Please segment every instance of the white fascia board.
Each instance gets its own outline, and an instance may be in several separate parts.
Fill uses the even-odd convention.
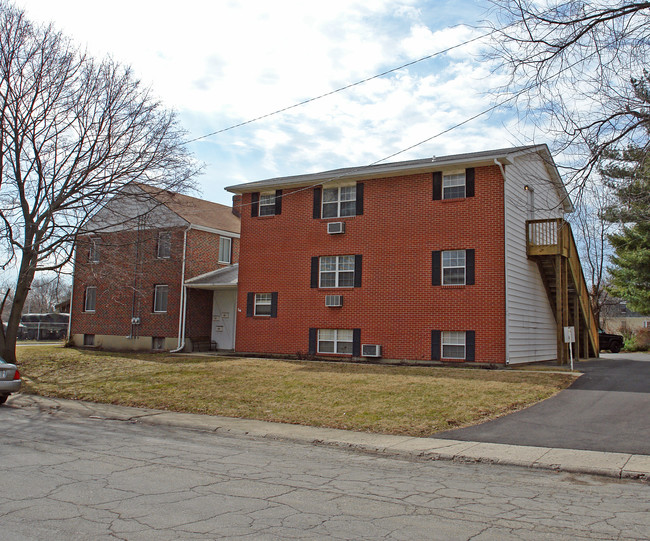
[[[231,193],[240,194],[269,190],[277,188],[296,188],[322,184],[337,181],[355,181],[369,179],[376,179],[454,169],[461,165],[468,167],[476,167],[494,165],[495,158],[505,165],[512,164],[507,153],[498,153],[488,156],[471,157],[448,160],[443,159],[419,160],[415,163],[406,163],[399,167],[394,164],[389,164],[384,167],[365,166],[357,168],[345,169],[292,177],[283,177],[228,187],[224,188]]]
[[[221,236],[236,238],[240,238],[240,234],[229,231],[217,229],[210,228],[205,226],[190,224],[190,229],[192,229],[211,233],[218,234]]]

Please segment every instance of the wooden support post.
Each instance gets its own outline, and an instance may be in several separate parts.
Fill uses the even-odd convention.
[[[574,319],[573,324],[575,328],[575,338],[574,356],[576,360],[580,360],[580,357],[582,353],[581,336],[581,327],[580,322],[581,318],[579,300],[577,294],[574,298],[573,306],[574,310]],[[585,359],[589,356],[587,355]]]
[[[563,259],[561,255],[556,255],[555,275],[556,287],[556,314],[557,336],[557,360],[558,364],[562,365],[566,363],[563,330],[563,325],[564,319],[563,312],[565,291],[563,285],[563,278],[564,274],[563,269]]]
[[[563,328],[569,325],[569,306],[568,283],[568,260],[564,257],[562,257],[562,285],[563,289],[562,298],[563,302],[562,313],[562,335],[564,335]],[[564,336],[562,336],[563,354],[564,364],[568,363],[569,355],[569,346],[564,340]]]

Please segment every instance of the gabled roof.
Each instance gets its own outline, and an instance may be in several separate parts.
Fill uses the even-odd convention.
[[[234,264],[229,266],[194,277],[185,281],[185,285],[188,287],[200,289],[223,289],[236,287],[238,283],[238,264]]]
[[[550,176],[564,204],[565,211],[569,212],[573,210],[569,197],[547,145],[523,146],[452,155],[366,166],[344,168],[309,174],[274,178],[230,186],[225,188],[230,192],[240,194],[283,187],[297,187],[315,185],[338,179],[353,180],[374,179],[395,176],[399,174],[412,174],[430,172],[462,166],[471,167],[494,165],[495,160],[504,165],[511,164],[513,159],[524,154],[539,153],[546,165]]]
[[[150,195],[189,224],[216,230],[240,233],[240,219],[232,213],[232,208],[228,206],[169,191],[160,189],[141,183],[133,183],[138,187]]]

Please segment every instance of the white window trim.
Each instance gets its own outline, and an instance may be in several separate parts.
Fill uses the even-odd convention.
[[[448,359],[461,360],[465,360],[467,356],[467,337],[465,331],[443,331],[441,334],[441,358]],[[461,346],[462,344],[463,350],[463,356],[459,357],[449,356],[444,354],[444,350],[445,346]],[[450,342],[445,342],[445,338],[449,339],[452,332],[458,333],[462,333],[463,337],[463,343],[461,344]]]
[[[356,187],[356,183],[354,184],[349,184],[338,186],[328,186],[323,188],[323,193],[321,203],[321,218],[326,219],[334,219],[338,218],[356,216],[356,202],[357,198]],[[343,201],[341,201],[341,189],[353,187],[355,188],[355,195],[354,199]],[[341,215],[341,203],[355,202],[355,209],[353,214]],[[337,204],[337,211],[335,216],[324,217],[324,209],[326,204],[331,205],[335,203]],[[336,201],[325,201],[324,194],[326,190],[333,190],[337,189],[337,197]]]
[[[348,355],[352,356],[353,352],[348,353],[338,352],[339,346],[338,348],[339,343],[343,344],[343,343],[352,345],[351,349],[355,348],[354,347],[354,334],[351,340],[339,340],[339,331],[353,332],[349,329],[318,329],[317,340],[317,353],[328,354],[344,355]],[[333,341],[334,345],[334,352],[327,352],[321,351],[320,346],[321,342],[321,331],[334,331],[334,340],[322,340],[329,342]]]
[[[232,260],[232,238],[224,236],[220,236],[219,243],[219,248],[218,263],[225,263],[230,264]],[[228,258],[229,259],[225,260],[221,258],[222,254],[222,242],[228,242]]]
[[[256,293],[254,300],[254,316],[263,317],[270,317],[271,315],[272,297],[272,293]],[[269,313],[258,313],[258,306],[269,306]],[[258,301],[258,297],[263,296],[261,295],[268,296],[268,302],[266,302],[266,298],[262,301],[260,298]]]
[[[168,309],[168,302],[169,286],[166,284],[158,284],[154,286],[154,296],[153,313],[167,313]],[[166,296],[165,309],[163,310],[157,310],[159,290],[166,287],[167,298]]]
[[[441,252],[441,284],[444,286],[457,286],[466,285],[467,279],[467,250],[446,250]],[[461,266],[458,265],[454,266],[445,266],[444,259],[444,254],[451,252],[459,252],[461,251],[465,253],[465,264]],[[445,269],[457,269],[462,267],[463,271],[463,283],[445,283]]]
[[[462,199],[467,197],[467,185],[466,170],[460,171],[450,171],[442,174],[442,200],[458,199]],[[463,185],[463,196],[449,197],[445,197],[445,180],[453,176],[461,175],[462,173],[464,180]],[[453,188],[461,186],[459,184],[452,186],[447,186],[447,188]]]
[[[157,257],[159,259],[171,259],[171,232],[167,231],[162,231],[158,234]],[[167,246],[168,250],[168,255],[161,255],[161,246],[164,246],[162,241],[163,237],[166,237]]]
[[[89,286],[85,288],[84,301],[84,312],[94,313],[96,311],[97,293],[97,287],[95,286]],[[94,293],[94,307],[91,309],[88,308],[88,291],[93,289]]]
[[[340,256],[319,256],[319,288],[327,289],[346,288],[354,288],[354,283],[356,270],[355,259],[355,255],[344,255]],[[335,270],[331,270],[323,271],[321,265],[322,259],[328,257],[332,257],[336,258],[336,266]],[[353,268],[350,270],[340,270],[340,257],[353,257]],[[335,285],[331,286],[322,286],[322,277],[323,273],[333,273],[335,274]],[[352,285],[339,285],[339,278],[341,272],[346,273],[352,273]]]
[[[275,215],[276,199],[275,193],[261,193],[259,197],[258,206],[258,216],[271,216]],[[263,207],[270,208],[272,209],[272,212],[268,212],[264,213],[262,211]],[[271,202],[263,203],[263,198],[270,198]]]

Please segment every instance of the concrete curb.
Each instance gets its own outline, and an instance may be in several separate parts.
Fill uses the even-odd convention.
[[[216,416],[170,412],[152,409],[127,407],[96,403],[19,394],[9,398],[7,405],[14,408],[36,408],[50,414],[61,412],[90,418],[136,422],[142,424],[183,428],[259,438],[264,438],[345,448],[368,453],[434,460],[445,460],[468,463],[488,463],[603,476],[621,479],[634,479],[650,482],[650,455],[644,455],[511,445],[376,434]]]

